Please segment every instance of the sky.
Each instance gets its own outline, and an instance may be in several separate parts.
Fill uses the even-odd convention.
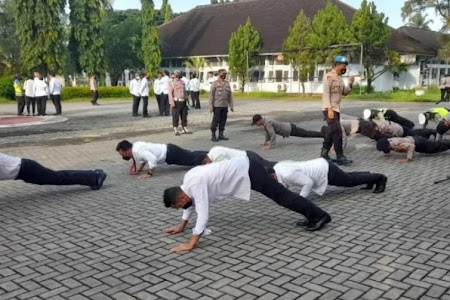
[[[395,28],[397,28],[404,25],[401,15],[401,8],[404,2],[401,0],[372,0],[376,5],[379,11],[383,12],[389,19],[389,25]],[[170,3],[174,12],[184,12],[196,7],[194,6],[209,4],[211,0],[169,0]],[[140,0],[114,0],[114,8],[118,10],[136,8],[140,8]],[[434,30],[439,30],[442,23],[438,20],[440,19],[435,16],[433,11],[428,12],[428,18],[436,20],[430,27]],[[361,0],[340,0],[343,2],[358,9],[360,6]],[[160,8],[162,0],[155,0],[155,6]]]

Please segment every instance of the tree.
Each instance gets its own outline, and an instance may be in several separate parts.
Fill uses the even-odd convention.
[[[159,12],[163,20],[163,23],[166,23],[171,20],[172,16],[172,10],[171,5],[170,5],[168,0],[163,0],[161,8]]]
[[[372,83],[376,78],[375,69],[377,65],[383,64],[391,58],[391,61],[395,63],[396,59],[392,59],[395,54],[388,52],[385,44],[390,36],[390,28],[388,25],[388,20],[383,13],[378,12],[374,3],[363,0],[361,4],[361,8],[354,14],[350,28],[355,40],[363,45],[363,64],[366,72],[367,84],[367,90],[372,91]],[[388,69],[384,68],[386,73]]]
[[[248,73],[248,69],[257,63],[257,59],[261,45],[261,39],[257,30],[252,26],[250,18],[248,18],[245,24],[240,26],[237,31],[232,33],[229,43],[229,58],[230,72],[240,77],[242,83],[241,90],[243,93],[245,84],[247,81]]]
[[[299,74],[299,83],[301,82],[303,93],[305,93],[305,88],[304,84],[306,81],[309,73],[314,71],[314,59],[312,51],[308,49],[307,37],[312,33],[311,21],[304,13],[302,9],[293,24],[289,29],[288,35],[283,44],[283,57],[284,61],[290,63]]]
[[[63,60],[63,26],[61,22],[61,17],[64,13],[65,0],[44,1],[24,0],[16,0],[16,6],[14,11],[17,37],[20,42],[20,58],[22,69],[28,71],[36,70],[37,69],[44,73],[51,71],[59,71]]]
[[[430,25],[432,23],[434,23],[434,21],[430,19],[427,19],[428,15],[426,14],[419,13],[415,13],[415,14],[409,17],[407,25],[411,27],[413,27],[427,30],[431,30]]]
[[[372,77],[372,81],[374,81],[383,74],[387,72],[395,73],[399,73],[407,71],[408,68],[406,64],[402,63],[400,55],[395,51],[390,50],[386,50],[385,54],[386,60],[384,67],[373,73]]]
[[[184,67],[191,69],[198,72],[206,66],[209,66],[210,64],[205,58],[199,57],[193,57],[183,63]]]
[[[20,45],[15,35],[14,3],[14,0],[4,0],[0,2],[0,75],[3,76],[7,75],[11,75],[20,71]]]
[[[331,63],[333,57],[337,55],[341,50],[340,48],[329,48],[330,46],[347,44],[352,42],[352,36],[346,20],[343,14],[336,5],[328,1],[324,9],[318,11],[312,22],[312,26],[313,30],[307,39],[308,41],[308,45],[315,50],[315,62],[320,63]]]
[[[71,55],[77,58],[79,71],[82,70],[89,74],[101,74],[104,70],[104,45],[103,36],[101,31],[104,18],[106,13],[105,9],[109,8],[110,4],[109,0],[69,0],[70,10],[70,16],[71,36],[70,38],[71,44],[69,48],[72,52]]]
[[[218,0],[211,0],[211,2],[209,3],[214,4],[218,4],[219,3]]]
[[[155,17],[154,2],[151,0],[141,0],[142,32],[142,52],[144,64],[146,69],[151,75],[155,76],[159,68],[161,61],[161,52],[159,42],[159,37],[157,28],[155,24]]]
[[[402,13],[403,21],[410,17],[416,14],[421,14],[425,11],[429,9],[433,9],[437,15],[442,18],[443,24],[442,30],[447,32],[450,27],[450,5],[448,0],[406,0],[402,8]]]
[[[103,25],[103,35],[105,43],[105,68],[111,78],[111,83],[113,86],[117,86],[118,80],[125,69],[143,69],[143,63],[141,59],[141,38],[142,34],[141,15],[139,10],[113,11],[112,10],[107,13],[106,19]]]

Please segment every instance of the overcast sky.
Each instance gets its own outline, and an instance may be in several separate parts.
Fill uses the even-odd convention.
[[[377,6],[378,10],[384,13],[389,19],[389,24],[396,29],[404,24],[401,17],[401,8],[404,2],[403,0],[373,0]],[[209,4],[211,0],[169,0],[170,3],[174,12],[185,12],[195,7],[195,6]],[[134,8],[140,8],[140,0],[114,0],[114,8],[120,10]],[[440,30],[441,23],[435,15],[431,10],[428,14],[430,19],[434,19],[435,23],[430,26],[435,30]],[[342,2],[346,3],[358,9],[362,0],[342,0]],[[160,8],[162,0],[155,0],[155,6]]]

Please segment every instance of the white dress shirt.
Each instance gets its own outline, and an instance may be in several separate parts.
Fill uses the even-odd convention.
[[[148,97],[149,95],[149,83],[148,79],[144,77],[141,81],[140,84],[140,88],[139,92],[140,96],[144,97]]]
[[[50,95],[60,95],[61,93],[62,87],[61,83],[55,78],[53,76],[50,80],[49,85],[49,89]]]
[[[131,81],[129,86],[130,94],[131,94],[137,97],[141,96],[140,95],[140,91],[141,81],[135,78],[132,80]]]
[[[274,168],[279,182],[287,187],[293,185],[303,186],[303,187],[299,195],[306,198],[310,193],[312,191],[319,195],[323,195],[326,190],[328,183],[328,179],[329,163],[323,158],[316,159],[302,162],[290,161],[282,161],[276,164]]]
[[[201,235],[205,230],[208,222],[209,214],[209,201],[215,202],[227,199],[227,198],[234,197],[245,200],[250,200],[251,185],[249,175],[249,162],[248,158],[235,158],[230,160],[196,167],[187,172],[184,178],[181,188],[193,201],[192,206],[183,211],[182,220],[188,220],[195,210],[197,214],[197,220],[196,225],[193,229],[193,235]]]
[[[32,98],[36,97],[35,96],[34,91],[34,80],[32,79],[27,79],[24,85],[25,92],[25,96]]]
[[[181,79],[185,84],[185,88],[187,92],[188,91],[190,90],[190,82],[187,78],[183,76]]]
[[[49,93],[48,85],[42,80],[38,79],[40,78],[36,78],[34,79],[34,83],[33,85],[35,97],[48,97]]]
[[[211,148],[207,155],[210,159],[211,161],[215,162],[219,162],[232,159],[232,158],[243,157],[247,157],[247,153],[246,151],[229,148],[228,148],[221,146],[218,146]]]
[[[171,80],[168,76],[163,76],[165,77],[162,77],[159,83],[160,87],[159,90],[161,93],[162,94],[168,95],[168,90],[169,84]]]
[[[161,93],[161,87],[160,85],[161,79],[158,79],[158,78],[154,80],[153,85],[154,94],[156,95],[160,95]]]
[[[0,180],[12,180],[16,179],[19,173],[21,164],[21,158],[0,153]]]
[[[136,162],[147,163],[150,169],[156,168],[157,164],[161,164],[165,163],[167,152],[167,144],[161,144],[142,142],[134,142],[132,148],[133,156]]]
[[[200,90],[200,80],[198,78],[195,78],[191,79],[189,83],[189,87],[190,91],[197,92],[201,91]]]

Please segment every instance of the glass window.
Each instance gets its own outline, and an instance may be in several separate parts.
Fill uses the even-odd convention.
[[[323,81],[324,74],[324,70],[320,70],[318,76],[318,81],[321,82]]]
[[[311,69],[310,73],[309,74],[309,81],[312,82],[314,81],[315,69]]]
[[[274,72],[273,71],[269,71],[269,78],[268,82],[274,82]]]
[[[282,82],[283,80],[283,71],[281,70],[276,70],[276,82]]]
[[[259,73],[261,72],[257,71],[253,71],[252,73],[251,80],[249,81],[253,82],[257,82],[260,75]]]
[[[298,81],[299,79],[299,73],[296,69],[293,73],[293,81]]]
[[[436,79],[437,77],[437,69],[435,68],[432,69],[431,79]]]
[[[259,76],[259,82],[264,82],[265,80],[264,81],[265,75],[265,71],[260,71]]]
[[[274,65],[274,56],[268,56],[268,64],[270,65]]]
[[[285,82],[289,81],[289,71],[284,71],[284,75],[283,78],[284,76],[284,80]]]

